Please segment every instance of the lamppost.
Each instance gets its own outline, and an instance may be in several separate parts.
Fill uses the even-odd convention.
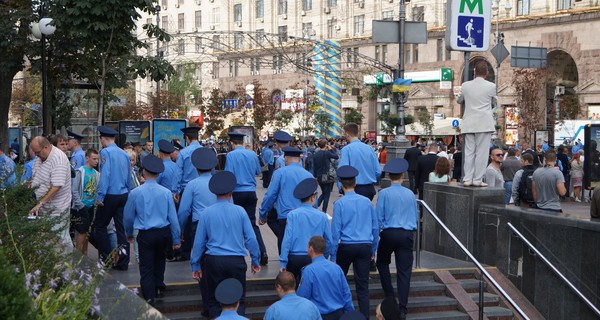
[[[309,44],[311,44],[316,32],[312,29],[307,28],[303,30],[303,38],[309,41],[306,48],[304,58],[305,70],[306,78],[305,76],[304,99],[304,110],[303,108],[304,124],[303,134],[306,138],[308,135],[308,126],[309,120],[308,116],[309,100],[308,92],[309,86],[309,69],[311,66],[312,60],[308,58],[309,48]]]
[[[46,59],[46,36],[52,35],[56,30],[55,26],[51,25],[53,20],[50,18],[41,18],[38,23],[32,23],[30,26],[31,31],[35,38],[40,39],[41,41],[42,82],[42,116],[43,134],[47,136],[50,132],[50,122],[49,109],[47,103],[47,82]],[[40,17],[44,16],[45,3],[43,1],[40,7]]]
[[[500,18],[500,13],[499,8],[500,0],[494,0],[492,3],[492,9],[496,16],[496,24],[495,41],[496,45],[504,45],[504,34],[499,32]],[[496,64],[495,80],[496,88],[496,96],[497,92],[499,83],[499,69],[502,61],[497,59]],[[504,7],[507,15],[509,14],[512,9],[512,5],[510,1],[507,1]]]
[[[406,0],[399,0],[399,33],[400,37],[399,46],[399,52],[398,69],[395,73],[394,80],[398,78],[404,78],[405,64],[404,58],[405,54],[405,33],[406,11]],[[396,128],[396,133],[395,142],[401,147],[407,144],[407,140],[405,134],[405,123],[404,119],[405,115],[405,108],[404,108],[407,96],[406,92],[398,92],[394,94],[397,109],[397,113],[400,118],[400,124]]]

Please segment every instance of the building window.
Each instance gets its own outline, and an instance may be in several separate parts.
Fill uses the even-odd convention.
[[[153,23],[153,19],[151,18],[147,18],[146,20],[146,24],[149,25],[151,25]]]
[[[217,26],[220,24],[220,14],[219,7],[216,7],[212,9],[212,13],[211,18],[212,25]]]
[[[273,56],[273,70],[282,70],[283,64],[283,55],[277,55]]]
[[[572,8],[572,5],[571,0],[557,0],[557,10],[566,10]]]
[[[256,41],[259,45],[263,45],[265,38],[265,34],[264,29],[257,29],[256,32]]]
[[[202,38],[200,37],[195,37],[195,51],[196,53],[200,53],[202,50]]]
[[[202,28],[202,11],[198,10],[199,11],[195,11],[195,25],[194,23],[195,28],[200,29]]]
[[[185,54],[185,39],[180,39],[178,40],[177,51],[178,55],[181,55]]]
[[[212,62],[212,78],[214,79],[219,78],[219,62]]]
[[[312,10],[312,0],[302,0],[302,10],[306,11],[311,10]]]
[[[385,20],[393,20],[393,10],[387,10],[382,12],[382,19]]]
[[[359,36],[363,34],[364,32],[364,22],[365,16],[363,15],[357,15],[359,16],[354,16],[354,32],[355,36]]]
[[[162,24],[162,26],[161,26],[164,31],[167,32],[169,31],[168,24],[168,16],[162,16],[161,22]]]
[[[233,76],[234,77],[238,76],[238,60],[236,59],[231,59],[233,60],[229,60],[229,76]]]
[[[235,33],[237,34],[234,34],[234,49],[239,50],[239,49],[243,49],[243,43],[244,39],[243,38],[243,34],[239,33]]]
[[[168,0],[162,0],[161,3],[164,9],[165,8],[166,8],[168,4]]]
[[[408,46],[405,46],[405,64],[409,64],[412,63],[412,47],[411,49],[410,45],[406,45]]]
[[[332,7],[337,6],[337,0],[327,0],[327,6]]]
[[[287,0],[278,0],[278,15],[287,14]]]
[[[147,50],[148,56],[152,56],[156,53],[154,51],[154,47],[153,43],[149,43],[148,46]]]
[[[419,59],[419,49],[418,44],[413,44],[413,63],[418,63]]]
[[[445,58],[447,61],[451,60],[451,51],[446,48]]]
[[[381,62],[385,64],[387,63],[388,47],[387,45],[382,45],[382,57]]]
[[[336,31],[335,26],[336,28],[336,19],[331,19],[327,20],[327,38],[332,39],[330,38],[334,38]]]
[[[242,20],[242,4],[235,4],[234,7],[234,22],[241,22]]]
[[[358,58],[359,50],[358,46],[353,48],[347,48],[346,51],[346,63],[348,68],[356,68],[358,64]]]
[[[260,71],[260,58],[256,57],[257,58],[251,58],[250,61],[250,66],[251,72],[258,74]]]
[[[380,53],[381,55],[380,51],[380,49],[381,51],[380,46],[375,46],[375,59],[377,62],[381,62],[380,57]]]
[[[309,23],[302,23],[302,27],[303,37],[308,38],[310,38],[311,34],[310,34],[312,30],[312,22],[307,22]]]
[[[178,4],[181,6],[184,5],[184,0],[178,0]]]
[[[438,62],[443,61],[444,48],[443,43],[443,39],[437,39],[436,42],[436,46],[437,60]]]
[[[178,30],[183,31],[185,28],[185,24],[184,13],[179,13],[178,16]]]
[[[413,21],[416,21],[420,22],[424,21],[424,6],[416,6],[412,8],[412,11]]]
[[[257,0],[256,2],[256,6],[255,8],[256,10],[255,15],[256,13],[256,18],[264,18],[264,0]]]
[[[287,26],[279,26],[278,29],[278,35],[279,43],[283,43],[287,42]]]
[[[520,16],[529,15],[530,9],[530,1],[528,0],[517,0],[517,16]]]
[[[218,50],[220,50],[220,36],[218,35],[213,35],[212,40],[212,45],[213,49]]]
[[[353,48],[353,67],[356,68],[358,67],[358,63],[359,49],[360,48],[357,47]]]

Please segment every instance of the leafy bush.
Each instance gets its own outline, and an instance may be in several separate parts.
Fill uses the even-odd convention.
[[[31,319],[33,311],[33,304],[30,296],[24,285],[25,279],[22,273],[18,273],[15,267],[10,264],[6,258],[3,248],[0,246],[0,279],[3,279],[0,282],[0,314],[8,320]]]

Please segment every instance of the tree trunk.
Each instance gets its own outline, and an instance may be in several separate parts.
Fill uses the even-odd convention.
[[[6,153],[10,145],[10,141],[8,141],[8,120],[10,105],[12,94],[12,85],[13,79],[16,73],[10,74],[10,72],[0,72],[0,142],[2,142],[1,149]]]

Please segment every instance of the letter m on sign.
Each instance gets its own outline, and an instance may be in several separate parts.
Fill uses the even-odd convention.
[[[464,14],[465,10],[465,4],[466,4],[468,8],[470,13],[473,13],[477,7],[479,15],[483,14],[483,5],[482,0],[461,0],[459,12]]]

